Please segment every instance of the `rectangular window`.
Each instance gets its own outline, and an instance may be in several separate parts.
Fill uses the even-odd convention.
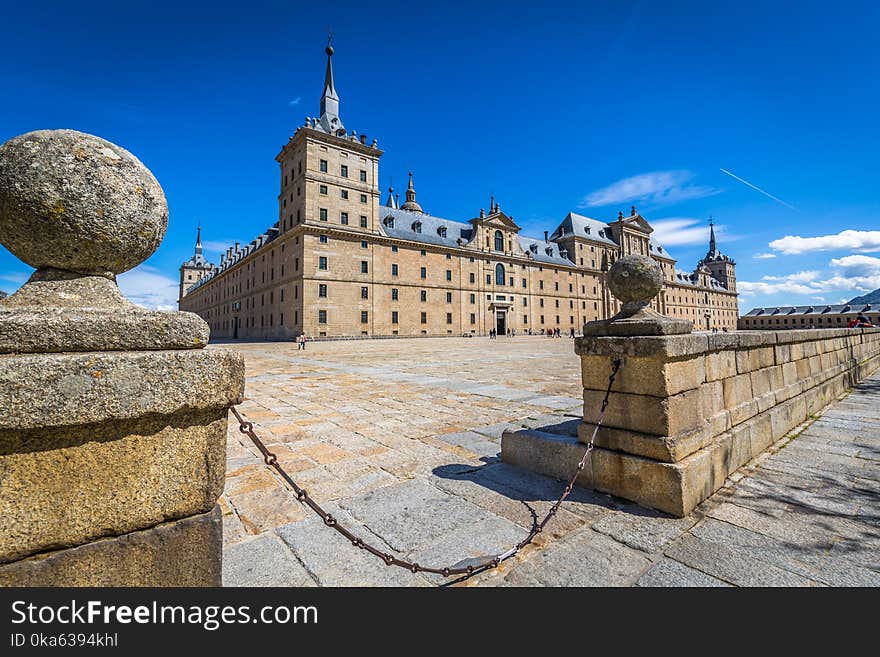
[[[347,178],[348,176],[348,169],[347,165],[341,165],[340,168],[340,175],[343,177]]]
[[[319,188],[319,193],[322,195],[327,195],[328,193],[328,189],[327,185],[320,185]]]
[[[426,267],[421,267],[420,270],[420,278],[422,279],[426,279]]]
[[[476,283],[475,282],[475,275],[474,273],[470,273],[469,276],[469,282],[472,284]]]
[[[427,323],[427,313],[423,310],[420,315],[420,319],[422,325]]]
[[[323,244],[327,244],[328,242],[328,236],[326,235],[319,235],[319,243]]]
[[[469,297],[470,304],[475,304],[475,294],[471,293]]]
[[[319,298],[326,298],[327,296],[327,285],[325,284],[319,284]]]
[[[523,324],[527,324],[528,322],[528,318],[525,314],[523,317]]]
[[[395,277],[398,276],[398,264],[392,264],[391,269],[391,275]]]
[[[348,213],[346,212],[341,212],[340,217],[340,223],[343,225],[348,225],[349,221]]]
[[[394,253],[398,252],[398,250],[399,250],[397,245],[392,245],[391,250]]]
[[[420,293],[420,301],[422,302],[426,302],[427,300],[427,294],[426,290],[421,290]]]
[[[321,159],[319,165],[320,171],[326,173],[328,170],[328,164],[327,160],[326,160]]]
[[[364,274],[368,273],[368,261],[361,261],[361,273],[365,273]]]
[[[368,311],[361,311],[361,323],[365,323],[364,324],[368,323]]]
[[[323,256],[319,256],[319,270],[327,270],[328,268],[328,261],[327,257]]]
[[[368,196],[364,194],[360,194],[360,202],[364,204],[366,204],[368,200],[367,197]]]
[[[398,301],[399,299],[399,290],[396,288],[392,288],[391,293],[392,302],[393,301]]]
[[[326,324],[327,322],[327,311],[325,310],[319,310],[318,313],[318,323],[322,324]]]
[[[366,241],[361,241],[361,248],[365,248],[364,249],[368,248],[368,242]]]
[[[452,279],[452,271],[450,270],[446,270],[446,279],[447,281],[451,281]]]
[[[486,277],[486,285],[491,285],[491,275],[487,274]]]
[[[361,182],[367,182],[367,174],[366,170],[360,170],[359,174],[359,178]]]
[[[523,297],[523,306],[526,307],[528,306],[528,299],[527,297]]]
[[[360,219],[360,227],[363,228],[367,228],[367,217],[361,214]]]
[[[453,322],[453,317],[452,313],[447,313],[446,316],[446,323],[448,324],[452,324]]]
[[[369,291],[368,292],[368,287],[361,287],[361,298],[364,299],[368,299]]]
[[[447,292],[446,295],[446,299],[447,303],[452,303],[452,294],[451,292]]]
[[[420,252],[420,255],[424,257],[425,255],[426,257],[426,250],[422,249]]]
[[[391,316],[391,320],[392,324],[397,324],[399,323],[398,318],[398,311],[392,311]]]
[[[325,208],[320,208],[319,211],[319,217],[320,221],[326,221],[328,220],[328,216],[327,209]]]
[[[542,279],[540,282],[539,280],[539,289],[543,290],[544,288],[544,283]]]
[[[545,323],[544,315],[541,315],[540,318],[540,323],[543,324]]]
[[[340,198],[344,200],[346,200],[349,198],[348,191],[343,189],[344,190],[340,190]]]
[[[527,288],[527,279],[523,278],[525,279],[522,279],[522,286],[524,289]]]
[[[472,313],[470,315],[470,324],[472,324],[472,325],[476,324],[476,315]]]

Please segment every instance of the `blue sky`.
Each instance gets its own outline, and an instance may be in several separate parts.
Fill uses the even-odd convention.
[[[283,3],[254,0],[248,3],[7,3],[0,53],[0,81],[6,93],[0,107],[0,141],[37,128],[71,128],[100,135],[134,152],[154,173],[165,189],[170,209],[169,229],[161,248],[143,265],[119,278],[124,291],[146,306],[174,304],[178,264],[191,254],[197,222],[214,258],[222,244],[252,239],[277,219],[278,172],[274,157],[306,115],[315,116],[323,80],[326,29],[334,31],[334,64],[344,123],[379,140],[381,185],[402,187],[408,170],[414,171],[419,201],[429,213],[455,219],[473,218],[492,193],[529,236],[541,236],[572,210],[607,221],[635,203],[683,269],[691,269],[706,250],[708,216],[716,218],[721,248],[737,260],[741,313],[756,305],[837,302],[880,286],[880,202],[877,195],[878,116],[880,51],[875,34],[880,12],[877,3],[749,2],[438,3],[388,2]],[[0,290],[13,291],[30,271],[0,246]]]

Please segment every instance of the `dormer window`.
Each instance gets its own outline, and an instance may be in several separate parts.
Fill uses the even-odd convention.
[[[586,226],[585,228],[585,232],[587,235],[591,234],[591,228],[590,226]]]
[[[536,253],[538,252],[538,248],[537,244],[531,244],[530,247],[530,249],[532,253]]]
[[[598,234],[600,237],[604,237],[604,230],[602,229],[601,228],[598,232]]]
[[[394,217],[391,215],[389,215],[385,217],[384,221],[384,225],[389,228],[394,228]]]
[[[663,251],[663,247],[658,245],[657,247],[657,251],[660,253],[664,252]]]
[[[422,224],[420,221],[416,221],[412,223],[412,230],[416,233],[421,233],[422,231]]]
[[[553,254],[553,250],[552,247],[549,246],[545,248],[545,252],[547,255],[551,255]]]
[[[441,237],[447,237],[447,228],[444,226],[440,226],[437,230],[438,235]]]

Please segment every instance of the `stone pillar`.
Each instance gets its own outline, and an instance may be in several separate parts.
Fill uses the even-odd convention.
[[[129,152],[103,139],[70,130],[30,132],[0,145],[0,240],[13,254],[37,270],[19,291],[0,302],[0,586],[204,586],[221,585],[221,515],[216,502],[224,487],[227,409],[242,400],[244,364],[239,354],[219,349],[206,350],[209,327],[194,313],[149,311],[134,305],[120,294],[114,276],[138,265],[156,250],[167,229],[167,205],[161,187],[146,167]]]
[[[577,480],[580,485],[610,493],[682,517],[724,484],[725,478],[835,399],[854,383],[880,367],[880,329],[837,329],[802,331],[752,331],[736,333],[691,333],[692,323],[664,317],[647,307],[650,299],[660,287],[659,268],[645,256],[627,256],[617,261],[609,273],[609,288],[625,305],[615,318],[586,324],[583,338],[576,339],[576,351],[581,358],[584,393],[584,417],[576,437],[538,430],[505,432],[502,439],[502,459],[511,464],[567,480],[596,427],[613,359],[622,359],[602,427],[598,430],[589,465]]]

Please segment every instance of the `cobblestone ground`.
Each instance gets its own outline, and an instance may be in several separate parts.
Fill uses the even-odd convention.
[[[464,558],[499,553],[521,539],[560,494],[561,482],[500,463],[500,435],[506,427],[561,425],[574,429],[581,414],[579,363],[569,338],[519,337],[490,341],[486,338],[387,340],[310,343],[305,353],[289,342],[234,344],[247,358],[247,401],[240,407],[288,472],[340,521],[387,550],[420,563],[447,565]],[[880,374],[828,409],[811,425],[731,477],[727,485],[686,519],[676,519],[604,494],[577,489],[537,541],[495,571],[483,573],[459,585],[765,586],[880,585]],[[221,502],[224,512],[224,583],[228,586],[275,586],[438,585],[443,579],[390,567],[352,546],[291,496],[236,427],[230,426],[226,490]]]

